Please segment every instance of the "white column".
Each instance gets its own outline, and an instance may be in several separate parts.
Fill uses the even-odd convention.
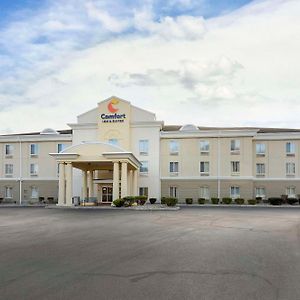
[[[137,196],[138,194],[138,184],[137,182],[138,172],[139,171],[135,170],[133,172],[133,189],[132,194],[133,196]]]
[[[65,203],[65,164],[63,163],[59,163],[59,182],[58,199],[58,205],[64,205]]]
[[[68,206],[72,206],[72,189],[73,191],[72,182],[73,181],[72,174],[72,165],[71,163],[67,163],[65,168],[66,186],[66,205]]]
[[[82,173],[82,180],[83,178],[82,187],[82,195],[84,201],[87,197],[87,171],[83,170]]]
[[[127,184],[128,188],[128,195],[132,196],[133,190],[133,171],[131,170],[129,170],[128,175],[128,186]]]
[[[88,197],[94,197],[94,193],[93,178],[93,171],[91,170],[92,171],[88,171],[88,185],[89,193]]]
[[[129,196],[128,195],[127,187],[128,183],[127,181],[128,163],[126,162],[122,162],[121,177],[121,197]]]
[[[113,200],[118,199],[119,197],[119,162],[114,162],[113,165]]]

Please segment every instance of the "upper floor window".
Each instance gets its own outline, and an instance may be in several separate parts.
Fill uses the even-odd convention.
[[[139,190],[139,195],[142,196],[148,196],[148,187],[140,187]]]
[[[231,144],[230,149],[232,153],[239,153],[240,151],[240,140],[234,139],[236,140],[231,140]]]
[[[112,138],[108,140],[108,143],[111,145],[118,146],[119,144],[119,143],[118,139],[114,138]]]
[[[169,167],[170,174],[171,173],[178,173],[179,165],[179,163],[177,162],[170,162]]]
[[[259,155],[265,155],[266,149],[266,145],[263,143],[257,143],[256,146],[256,154]]]
[[[30,175],[33,176],[37,176],[38,174],[38,164],[34,163],[31,163],[30,166]]]
[[[8,186],[6,186],[5,189],[5,198],[13,198],[13,188]]]
[[[140,172],[143,173],[148,173],[148,161],[141,161]]]
[[[259,175],[265,175],[265,164],[263,163],[259,163],[257,164],[256,165],[256,174]]]
[[[207,162],[201,161],[200,164],[200,172],[203,176],[203,174],[208,175],[209,173],[209,162]]]
[[[286,145],[286,153],[287,155],[291,155],[291,156],[295,155],[295,143],[291,142],[287,142]]]
[[[13,151],[14,149],[13,145],[9,144],[6,144],[5,147],[5,156],[11,156],[13,155]]]
[[[59,153],[63,151],[63,150],[67,148],[67,146],[68,145],[59,143],[57,146],[57,152]]]
[[[295,163],[288,162],[287,164],[286,162],[286,175],[295,175]]]
[[[240,173],[240,162],[238,161],[231,161],[231,173]]]
[[[5,175],[8,176],[12,176],[13,174],[13,164],[5,164]]]
[[[240,196],[240,187],[236,186],[231,186],[230,189],[230,197],[235,198],[239,198]]]
[[[149,141],[147,140],[139,140],[139,151],[140,155],[148,155],[149,149]]]
[[[179,145],[178,141],[172,140],[171,142],[170,140],[169,146],[170,154],[174,155],[178,154],[179,150]]]
[[[31,156],[35,156],[38,155],[38,144],[31,144],[30,147],[30,154]]]
[[[296,195],[296,190],[295,186],[290,186],[286,188],[286,195],[288,195],[290,197],[295,197]]]
[[[200,189],[200,198],[210,199],[208,198],[210,198],[210,194],[209,187],[207,186],[201,186]]]
[[[210,148],[209,145],[209,141],[203,140],[205,141],[200,141],[200,152],[203,153],[209,153]]]
[[[169,191],[169,193],[170,197],[174,197],[177,198],[178,196],[178,188],[175,186],[170,186]]]

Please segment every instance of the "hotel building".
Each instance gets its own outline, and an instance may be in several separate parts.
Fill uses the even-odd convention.
[[[58,131],[47,129],[36,133],[4,135],[0,136],[1,159],[0,180],[0,202],[30,203],[42,201],[56,202],[60,205],[71,206],[74,202],[74,197],[99,202],[110,202],[114,199],[129,195],[143,195],[160,200],[161,196],[175,196],[182,202],[187,198],[235,197],[250,199],[259,196],[265,198],[284,195],[295,196],[300,192],[300,172],[299,168],[300,130],[291,129],[251,128],[246,127],[230,128],[201,127],[193,125],[165,125],[163,121],[157,121],[154,113],[139,108],[120,98],[112,97],[99,103],[97,107],[78,116],[75,124],[67,124],[71,129]]]

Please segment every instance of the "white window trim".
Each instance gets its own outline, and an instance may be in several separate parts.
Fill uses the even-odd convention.
[[[149,171],[149,161],[141,161],[141,163],[146,162],[147,164],[147,171],[141,171],[140,169],[140,174],[143,175],[148,175]]]
[[[205,198],[207,200],[211,199],[210,198],[210,190],[209,186],[200,186],[199,191],[199,197],[201,198]],[[206,196],[201,195],[201,189],[205,189],[203,188],[208,189],[208,195]]]
[[[29,146],[29,149],[30,157],[37,157],[39,154],[39,144],[35,143],[31,143]],[[32,145],[36,145],[37,153],[31,153],[31,147]]]
[[[255,151],[257,156],[265,156],[266,153],[266,144],[264,143],[256,143],[255,146]],[[263,152],[257,152],[257,147],[256,149],[257,145],[264,145],[265,149],[264,148],[265,151]]]
[[[285,151],[286,149],[286,156],[295,156],[296,150],[296,144],[293,142],[286,142],[285,147],[286,147]],[[287,144],[295,145],[293,146],[294,150],[293,152],[288,152],[287,149]]]
[[[4,164],[4,173],[5,177],[13,177],[14,171],[14,165],[10,163],[6,164]],[[8,165],[12,166],[12,172],[11,173],[7,173],[7,170],[6,165]]]
[[[285,164],[286,168],[286,176],[295,176],[296,172],[296,164],[293,162],[286,162],[286,166]],[[294,166],[294,170],[293,171],[295,172],[288,172],[288,166],[287,168],[288,164],[293,164]]]
[[[11,144],[5,144],[4,146],[5,158],[9,158],[13,157],[14,150],[14,146]],[[6,146],[10,146],[11,148],[11,153],[7,154],[6,151]]]
[[[231,186],[230,189],[230,197],[233,199],[240,198],[240,188],[239,186]],[[231,188],[238,188],[239,190],[239,194],[237,195],[235,195],[231,194]]]
[[[13,188],[10,186],[5,186],[5,196],[4,194],[5,197],[3,198],[8,199],[12,199],[13,197]],[[10,189],[11,191],[11,195],[9,196],[7,196],[7,189]]]
[[[199,172],[201,176],[209,176],[210,170],[210,162],[208,161],[200,161],[199,166]],[[205,163],[208,163],[208,171],[201,171],[201,163],[204,163],[205,166]],[[205,170],[205,167],[204,168]]]
[[[179,153],[179,142],[175,140],[170,140],[169,145],[169,151],[170,155],[178,155]],[[177,143],[177,150],[175,151],[174,152],[171,148],[171,143],[173,142]]]
[[[39,191],[38,187],[34,186],[32,186],[31,189],[31,193],[30,198],[33,199],[38,199],[39,197]],[[33,188],[35,188],[37,192],[37,196],[35,197],[34,198],[32,194]]]
[[[203,154],[209,154],[210,152],[210,142],[206,140],[201,140],[200,143],[200,153]],[[208,150],[205,150],[201,149],[201,143],[204,143],[202,142],[207,142],[208,144]]]
[[[169,174],[172,176],[178,176],[179,172],[179,162],[177,161],[171,161],[173,162],[169,162]],[[177,171],[171,171],[170,169],[171,163],[175,163],[176,164],[177,162]]]
[[[170,197],[174,197],[178,199],[179,198],[178,187],[179,186],[169,186],[169,195]],[[177,189],[176,190],[176,195],[174,196],[175,195],[171,195],[171,188]]]
[[[265,176],[266,171],[266,167],[265,163],[256,163],[255,167],[256,167],[256,176]],[[258,165],[264,165],[264,172],[262,173],[257,172],[258,171],[257,168]]]
[[[149,154],[149,140],[147,139],[143,139],[139,140],[139,155],[144,156],[148,156]],[[147,151],[141,151],[141,142],[147,142],[148,145],[147,146],[148,150],[147,148]]]
[[[36,163],[30,163],[29,169],[30,175],[31,176],[38,176],[39,170],[38,164]],[[33,170],[36,172],[32,172],[31,167],[31,165],[33,165],[37,166],[36,170]]]
[[[240,154],[241,144],[240,140],[238,139],[233,139],[231,140],[230,141],[230,153],[236,155],[236,154]],[[232,141],[239,141],[239,149],[231,149],[231,145]]]
[[[264,199],[266,198],[266,188],[264,187],[255,187],[255,197],[260,197]],[[264,194],[262,195],[257,193],[258,188],[259,189],[264,189]]]
[[[240,167],[240,161],[231,161],[230,163],[231,175],[235,176],[239,176],[240,174],[241,165]],[[239,167],[239,171],[234,171],[233,168],[233,163],[238,163]]]

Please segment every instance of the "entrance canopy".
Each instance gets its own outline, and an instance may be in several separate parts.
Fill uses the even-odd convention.
[[[50,155],[56,159],[59,164],[59,205],[72,205],[72,167],[82,170],[83,179],[82,188],[82,198],[94,198],[94,181],[96,177],[99,181],[100,176],[104,179],[111,178],[113,183],[113,199],[115,199],[130,195],[134,196],[137,195],[137,175],[141,162],[134,156],[132,152],[128,152],[117,146],[101,142],[85,142],[69,147],[59,153],[50,153]]]

